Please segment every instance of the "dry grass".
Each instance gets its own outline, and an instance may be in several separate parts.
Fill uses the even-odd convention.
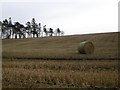
[[[117,65],[118,49],[118,33],[104,33],[106,34],[102,34],[80,35],[71,36],[53,37],[41,38],[23,39],[19,39],[3,40],[2,42],[2,46],[3,52],[2,50],[3,57],[2,70],[3,80],[2,86],[3,84],[3,88],[40,88],[53,87],[51,88],[78,87],[90,88],[95,87],[117,87],[118,79]],[[79,43],[85,40],[90,41],[92,41],[95,47],[95,51],[93,55],[88,55],[78,54],[77,48]]]
[[[46,59],[81,59],[116,59],[118,56],[117,49],[118,51],[118,45],[117,47],[118,39],[118,33],[108,33],[104,34],[100,34],[82,35],[69,36],[57,37],[51,37],[41,38],[23,39],[19,39],[3,40],[3,58],[24,58],[28,59],[30,58],[35,59],[33,58]],[[95,51],[94,54],[90,55],[83,55],[78,53],[77,49],[80,42],[85,41],[83,40],[92,41],[95,47]]]
[[[12,60],[4,60],[3,63],[3,88],[31,88],[44,88],[49,87],[56,88],[65,87],[63,88],[74,87],[82,87],[86,88],[95,87],[117,87],[118,78],[117,69],[117,61],[110,60],[104,61],[96,61],[94,60],[90,61],[84,60],[86,61],[73,61],[75,60],[70,61],[60,60],[62,61],[50,60],[45,60],[47,61],[41,60],[19,60],[15,61],[17,60],[10,61]]]

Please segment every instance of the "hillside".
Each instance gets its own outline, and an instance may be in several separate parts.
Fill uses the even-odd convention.
[[[2,41],[3,57],[4,58],[27,58],[32,59],[30,58],[43,59],[116,59],[118,55],[117,56],[118,45],[117,47],[118,39],[118,33],[116,32],[112,32],[114,33],[101,33],[93,34],[75,35],[66,36],[52,37],[44,37],[38,38],[20,39],[6,39]],[[90,55],[79,54],[77,51],[78,44],[83,41],[86,41],[84,40],[91,41],[92,41],[95,47],[95,51],[94,54]]]

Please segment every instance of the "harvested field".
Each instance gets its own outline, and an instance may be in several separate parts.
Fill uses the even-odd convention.
[[[55,60],[12,60],[14,61],[8,60],[4,60],[3,63],[3,88],[79,88],[95,88],[93,87],[99,88],[103,88],[107,87],[110,88],[114,88],[118,87],[118,78],[117,65],[117,61],[113,60],[96,60],[88,61],[90,60],[75,60],[77,61],[71,60],[72,61],[64,60],[57,61]]]
[[[3,88],[114,88],[118,87],[118,38],[118,34],[119,33],[116,32],[112,33],[101,33],[97,34],[77,35],[66,36],[56,37],[49,37],[22,39],[9,39],[2,40],[2,59],[3,57],[2,64],[2,84]],[[91,41],[93,44],[95,48],[94,53],[89,55],[85,54],[80,54],[77,49],[80,42],[84,42],[82,41]]]
[[[12,58],[21,59],[47,59],[47,60],[51,59],[56,60],[54,59],[65,60],[63,59],[67,60],[71,59],[72,60],[82,60],[86,59],[91,60],[92,58],[92,60],[96,59],[100,60],[105,59],[117,59],[118,57],[118,33],[104,33],[102,34],[97,34],[79,35],[68,36],[56,37],[45,37],[41,38],[23,39],[15,39],[7,40],[7,39],[2,41],[3,54],[3,58],[9,58],[14,59]],[[92,41],[92,44],[93,42],[95,48],[94,53],[95,54],[89,55],[79,54],[77,49],[80,42],[82,42],[83,41]]]

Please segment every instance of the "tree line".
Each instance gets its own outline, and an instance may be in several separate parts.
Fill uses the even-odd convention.
[[[11,17],[9,17],[9,20],[6,19],[2,21],[0,21],[0,34],[2,39],[9,39],[16,38],[14,39],[21,38],[29,38],[38,37],[53,36],[60,36],[64,35],[64,31],[62,31],[58,28],[57,27],[54,31],[50,26],[50,28],[46,28],[46,24],[45,26],[44,24],[42,28],[41,23],[36,23],[35,18],[32,18],[31,22],[29,21],[24,24],[26,25],[20,24],[22,23],[16,22],[12,23]]]

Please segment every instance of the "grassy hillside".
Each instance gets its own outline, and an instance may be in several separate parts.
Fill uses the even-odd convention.
[[[39,59],[115,59],[117,58],[117,54],[118,46],[117,48],[118,38],[118,33],[116,32],[112,33],[102,33],[94,34],[76,35],[65,36],[55,37],[44,37],[38,38],[20,39],[10,39],[8,40],[6,39],[2,41],[3,57],[4,58],[29,58],[34,59],[32,58]],[[95,47],[95,51],[94,54],[90,55],[79,54],[77,50],[78,44],[83,41],[86,41],[84,40],[92,41]]]

